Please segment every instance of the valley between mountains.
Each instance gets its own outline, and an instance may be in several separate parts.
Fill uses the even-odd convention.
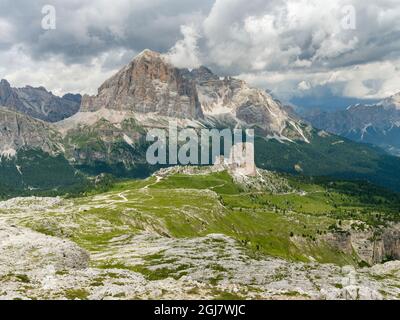
[[[0,198],[0,299],[354,299],[400,299],[400,159],[373,145],[362,144],[314,127],[301,119],[265,91],[251,87],[244,81],[230,77],[219,77],[206,67],[190,70],[177,68],[161,53],[145,50],[101,86],[95,96],[69,94],[59,98],[42,88],[13,88],[4,80],[0,84]],[[239,128],[255,130],[256,175],[247,177],[230,166],[220,164],[205,166],[152,166],[146,162],[146,134],[150,128],[166,129],[172,119],[180,128],[207,129]]]

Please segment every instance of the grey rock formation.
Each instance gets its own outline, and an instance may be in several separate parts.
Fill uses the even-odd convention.
[[[104,109],[134,113],[152,117],[165,116],[181,119],[190,119],[213,124],[220,123],[236,126],[255,127],[265,136],[283,136],[304,141],[307,140],[300,120],[289,114],[283,106],[264,90],[252,88],[244,81],[230,77],[221,78],[204,66],[190,71],[186,69],[178,69],[169,62],[168,57],[146,49],[140,54],[128,65],[107,81],[99,88],[97,96],[83,96],[81,112],[97,112]]]
[[[77,103],[78,104],[80,105],[81,104],[82,96],[80,94],[76,94],[69,93],[65,94],[62,98],[62,99]]]
[[[330,245],[343,252],[350,255],[353,253],[357,254],[360,259],[370,265],[378,264],[390,260],[400,260],[400,224],[389,226],[383,229],[369,229],[360,231],[350,230],[328,234],[325,239]]]
[[[89,254],[72,242],[34,232],[32,230],[10,225],[0,220],[0,250],[1,254],[0,261],[0,267],[1,273],[24,271],[43,268],[50,266],[57,270],[88,268]]]
[[[169,63],[161,54],[147,50],[138,55],[134,60],[101,86],[98,91],[98,95],[94,97],[84,96],[82,102],[82,111],[96,111],[102,108],[118,110],[132,111],[140,113],[154,113],[159,115],[180,118],[201,119],[203,115],[198,98],[195,82],[183,77],[183,72]]]
[[[49,122],[56,122],[69,117],[78,112],[80,105],[81,95],[76,95],[68,94],[62,97],[58,97],[49,92],[44,87],[35,88],[28,86],[21,88],[12,88],[8,82],[4,79],[0,81],[0,104],[11,110],[23,113],[35,118]]]
[[[50,154],[55,154],[62,151],[61,140],[59,133],[49,124],[22,114],[11,111],[5,108],[0,107],[0,156],[8,158],[13,157],[19,149],[23,148],[40,149]]]
[[[231,77],[225,77],[221,78],[204,66],[186,73],[185,76],[193,79],[196,81],[199,98],[204,114],[210,118],[218,120],[225,118],[241,125],[248,127],[254,127],[261,129],[261,133],[265,135],[278,136],[290,135],[294,139],[305,140],[299,119],[289,114],[283,105],[264,90],[250,87],[245,81]]]

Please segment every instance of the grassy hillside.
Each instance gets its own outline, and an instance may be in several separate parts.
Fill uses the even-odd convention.
[[[380,149],[368,145],[356,143],[341,137],[330,135],[323,135],[314,131],[309,143],[298,142],[294,143],[281,143],[275,140],[267,140],[258,137],[255,142],[256,162],[258,167],[276,171],[309,176],[325,176],[343,179],[360,180],[368,181],[378,185],[386,187],[400,192],[400,177],[396,174],[400,169],[400,158],[390,156]]]
[[[25,226],[44,233],[57,236],[66,235],[80,245],[92,252],[112,251],[114,239],[137,235],[145,231],[150,231],[168,238],[196,238],[214,234],[223,234],[237,240],[244,247],[254,255],[265,254],[292,260],[328,262],[339,264],[357,263],[359,257],[340,252],[326,244],[323,239],[333,228],[338,229],[347,221],[354,220],[364,222],[368,225],[384,225],[387,221],[400,220],[397,209],[400,204],[400,197],[396,194],[376,192],[375,197],[366,198],[358,192],[361,186],[357,183],[337,182],[333,184],[315,183],[293,179],[289,183],[295,188],[301,187],[304,193],[274,194],[262,191],[244,191],[242,187],[236,184],[227,172],[202,175],[175,174],[162,178],[151,177],[145,180],[129,181],[117,184],[107,193],[81,198],[73,199],[69,210],[73,210],[73,215],[64,210],[59,211],[57,206],[22,221]],[[107,264],[124,263],[116,261],[108,261]],[[372,190],[368,186],[364,185],[364,190]]]
[[[62,155],[52,156],[40,150],[30,149],[21,149],[13,159],[2,158],[0,162],[0,174],[1,178],[0,185],[0,198],[7,198],[20,196],[39,195],[46,195],[50,196],[72,194],[78,194],[95,186],[90,182],[87,177],[75,170],[67,160]]]

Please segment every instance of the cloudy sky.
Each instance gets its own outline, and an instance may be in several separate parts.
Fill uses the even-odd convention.
[[[167,53],[178,66],[192,68],[202,64],[209,66],[218,74],[237,76],[249,81],[252,85],[268,89],[277,97],[286,102],[312,104],[316,101],[326,107],[352,100],[384,98],[400,91],[400,0],[200,0],[46,0],[42,1],[18,0],[0,0],[0,77],[9,80],[13,86],[42,85],[57,94],[68,92],[95,93],[100,84],[145,48]],[[44,30],[42,24],[45,15],[41,12],[45,5],[52,5],[56,10],[56,29]]]

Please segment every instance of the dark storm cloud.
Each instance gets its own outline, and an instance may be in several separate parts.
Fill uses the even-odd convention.
[[[46,0],[38,1],[2,0],[0,4],[0,18],[8,22],[13,28],[13,42],[7,45],[23,44],[35,60],[45,59],[53,55],[61,55],[67,63],[83,62],[97,55],[115,48],[123,48],[137,52],[147,48],[160,51],[167,51],[178,40],[180,33],[180,26],[195,20],[202,15],[206,15],[211,7],[213,1],[179,0],[159,1],[161,0],[133,1],[118,0],[114,1],[52,1]],[[41,29],[42,11],[43,6],[49,4],[55,7],[57,15],[57,29],[49,31]]]
[[[271,89],[279,96],[286,98],[293,96],[312,96],[325,91],[346,96],[376,98],[400,91],[399,61],[400,57],[400,0],[336,0],[332,1],[308,0],[85,0],[0,0],[0,76],[6,76],[16,83],[29,80],[62,91],[66,87],[81,91],[95,91],[97,85],[107,77],[132,59],[134,55],[146,48],[169,53],[172,60],[180,66],[193,67],[204,63],[223,75],[238,75],[256,85]],[[57,14],[57,29],[48,31],[41,28],[42,7],[47,4],[55,6]],[[349,5],[355,10],[355,29],[344,29],[342,23]],[[54,79],[60,79],[54,88]],[[74,79],[69,81],[73,69]]]

